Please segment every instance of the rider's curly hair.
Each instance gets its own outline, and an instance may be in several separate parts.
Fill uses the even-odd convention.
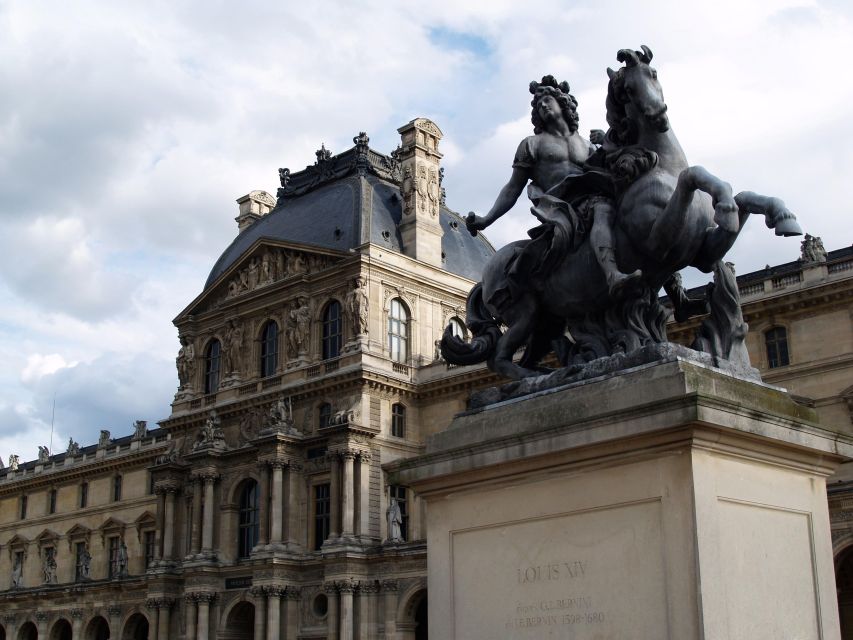
[[[544,96],[551,96],[555,98],[560,107],[563,116],[571,132],[578,131],[579,119],[577,111],[578,104],[576,98],[568,92],[571,90],[567,81],[559,82],[551,75],[547,75],[542,78],[541,82],[531,81],[529,87],[530,93],[534,95],[531,104],[532,109],[531,120],[534,127],[534,133],[538,134],[544,131],[544,123],[538,113],[538,103]]]

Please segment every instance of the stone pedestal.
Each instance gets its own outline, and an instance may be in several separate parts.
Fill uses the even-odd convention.
[[[688,361],[673,359],[486,407],[456,417],[449,429],[430,438],[425,455],[385,466],[394,483],[409,485],[428,502],[429,637],[463,640],[524,638],[721,640],[840,639],[824,478],[846,457],[853,455],[852,442],[816,425],[814,411],[794,403],[782,390],[736,378]]]

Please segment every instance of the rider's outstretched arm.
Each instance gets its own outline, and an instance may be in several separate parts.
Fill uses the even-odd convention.
[[[490,211],[483,217],[479,216],[469,217],[466,223],[470,231],[483,230],[511,209],[515,204],[526,186],[529,179],[529,169],[520,167],[515,167],[509,180],[499,193]]]

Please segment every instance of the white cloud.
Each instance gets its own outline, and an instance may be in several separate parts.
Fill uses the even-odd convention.
[[[32,354],[27,357],[27,362],[26,366],[21,373],[21,380],[26,384],[32,383],[45,376],[54,373],[60,369],[70,367],[76,366],[76,362],[68,363],[60,354],[55,353],[46,355],[38,354]]]

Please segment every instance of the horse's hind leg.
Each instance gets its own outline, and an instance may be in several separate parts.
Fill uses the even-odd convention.
[[[711,196],[715,212],[714,220],[724,232],[736,235],[739,230],[738,207],[732,195],[731,186],[700,166],[692,166],[683,170],[679,175],[676,187],[663,212],[657,219],[652,228],[650,235],[651,244],[663,256],[680,243],[682,236],[687,230],[685,220],[687,211],[697,190],[703,191]]]

